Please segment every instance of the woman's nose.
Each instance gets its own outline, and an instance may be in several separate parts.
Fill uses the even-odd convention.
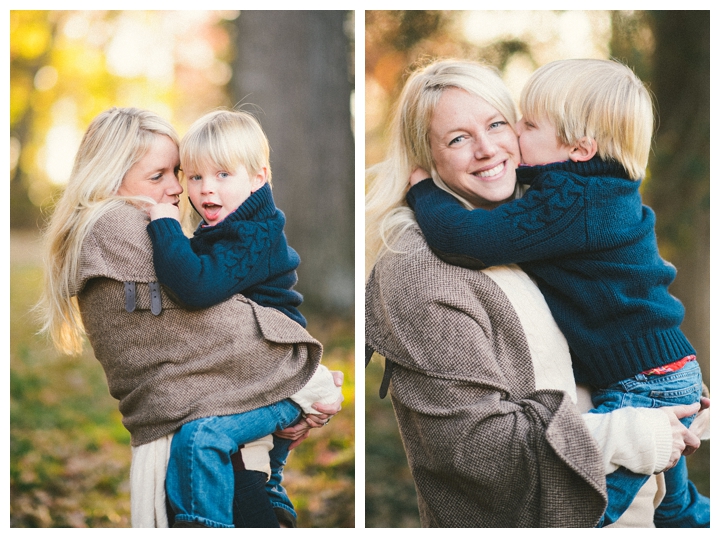
[[[474,150],[475,158],[479,160],[485,159],[494,156],[497,152],[497,145],[486,135],[478,138]]]
[[[183,188],[178,179],[177,176],[174,176],[167,190],[167,194],[171,196],[179,195],[183,192]]]

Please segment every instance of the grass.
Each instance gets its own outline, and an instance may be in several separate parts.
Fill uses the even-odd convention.
[[[10,330],[10,527],[130,527],[129,470],[131,453],[129,434],[122,425],[116,402],[109,394],[103,371],[88,345],[80,356],[70,357],[56,353],[43,338],[37,336],[38,325],[28,311],[38,298],[42,276],[35,234],[12,232],[11,237]],[[328,427],[314,430],[309,438],[291,453],[285,473],[285,484],[297,508],[300,527],[354,527],[354,341],[352,321],[330,321],[309,317],[309,331],[325,345],[324,364],[345,373],[343,409]]]

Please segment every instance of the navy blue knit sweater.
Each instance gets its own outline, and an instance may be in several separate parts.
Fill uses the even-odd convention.
[[[523,198],[506,203],[493,210],[466,210],[454,197],[435,186],[431,180],[424,180],[410,189],[407,199],[430,246],[440,257],[453,264],[473,268],[516,263],[534,277],[570,347],[577,381],[602,386],[627,378],[647,369],[670,363],[695,352],[679,327],[684,315],[683,305],[667,291],[676,274],[674,267],[660,258],[654,231],[655,216],[651,209],[642,205],[638,181],[631,181],[622,167],[614,162],[605,162],[596,157],[585,163],[562,162],[532,167],[518,167],[518,181],[531,184]]]
[[[149,223],[148,230],[153,246],[155,268],[159,281],[179,303],[189,308],[205,308],[223,301],[239,292],[260,305],[276,308],[305,327],[306,321],[297,308],[302,302],[302,295],[292,289],[297,281],[296,270],[300,262],[299,256],[288,244],[283,230],[285,222],[284,214],[275,207],[270,186],[266,184],[248,197],[239,208],[215,226],[200,225],[190,241],[183,233],[177,220],[163,217]]]

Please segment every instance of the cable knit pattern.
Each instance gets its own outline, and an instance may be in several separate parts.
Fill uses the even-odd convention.
[[[426,527],[594,527],[605,508],[604,474],[601,455],[569,396],[560,390],[536,390],[532,361],[522,327],[505,294],[487,275],[446,264],[431,254],[417,226],[406,231],[374,267],[366,286],[366,343],[384,357],[391,366],[391,397],[418,495],[421,523]]]
[[[276,308],[304,327],[307,322],[297,308],[302,302],[302,295],[293,289],[297,281],[296,270],[300,262],[299,256],[288,244],[283,230],[285,223],[284,214],[275,207],[270,186],[266,184],[255,192],[235,211],[215,226],[200,225],[190,240],[185,237],[178,221],[170,218],[157,219],[148,225],[148,232],[153,244],[155,269],[159,280],[179,303],[189,308],[205,308],[223,301],[239,292],[261,305]]]
[[[632,376],[644,370],[672,362],[695,352],[679,327],[684,315],[683,305],[670,295],[667,288],[675,276],[675,269],[660,258],[654,232],[655,217],[650,208],[642,205],[638,182],[630,180],[618,164],[595,158],[585,163],[562,162],[542,166],[517,168],[518,180],[532,183],[523,198],[506,203],[491,211],[480,209],[468,211],[452,196],[436,187],[431,180],[422,181],[410,189],[407,198],[432,249],[447,262],[471,268],[517,263],[535,278],[558,324],[570,344],[577,381],[603,386]]]
[[[104,214],[95,224],[83,245],[80,261],[80,273],[74,285],[86,331],[96,357],[104,368],[111,395],[118,399],[124,425],[131,433],[133,446],[139,446],[170,433],[186,422],[202,417],[240,413],[283,400],[304,387],[318,367],[323,347],[299,325],[274,308],[265,308],[239,294],[208,309],[188,311],[181,308],[161,289],[162,310],[157,316],[150,311],[151,299],[147,283],[158,281],[153,266],[151,242],[146,231],[146,214],[128,204]],[[137,282],[136,310],[129,312],[125,309],[124,281]]]

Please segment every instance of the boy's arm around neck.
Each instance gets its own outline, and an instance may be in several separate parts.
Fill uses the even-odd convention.
[[[407,194],[407,203],[414,209],[417,221],[429,245],[440,258],[452,264],[475,269],[492,266],[546,259],[582,252],[587,246],[587,234],[584,186],[564,179],[555,181],[536,182],[523,198],[509,201],[491,210],[481,209],[467,210],[453,196],[434,185],[432,181],[425,180],[412,187]]]

